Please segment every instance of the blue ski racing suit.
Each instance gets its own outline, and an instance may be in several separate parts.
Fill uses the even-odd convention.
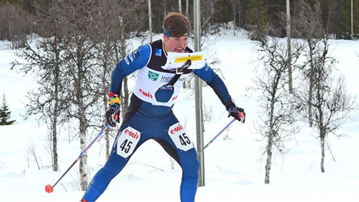
[[[113,178],[120,173],[136,150],[145,142],[150,139],[159,143],[169,155],[175,159],[182,169],[182,179],[180,189],[181,202],[194,202],[197,188],[199,163],[197,159],[197,154],[194,145],[186,133],[184,128],[173,113],[172,108],[175,103],[183,83],[192,72],[207,83],[214,91],[224,105],[228,108],[235,106],[222,79],[206,64],[200,69],[186,69],[174,85],[172,89],[161,88],[170,81],[177,72],[170,70],[166,70],[161,67],[166,64],[167,56],[162,40],[158,40],[151,43],[143,45],[120,61],[112,73],[110,91],[119,95],[121,91],[122,80],[128,75],[138,70],[134,90],[130,100],[130,104],[126,111],[123,121],[115,141],[109,158],[104,167],[97,172],[93,178],[86,191],[83,198],[89,202],[94,202],[105,190]],[[187,46],[186,52],[193,52]]]

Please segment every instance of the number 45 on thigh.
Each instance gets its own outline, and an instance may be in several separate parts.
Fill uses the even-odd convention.
[[[141,133],[135,129],[129,126],[130,127],[125,128],[120,135],[120,136],[117,141],[117,154],[125,158],[126,158],[132,154],[138,143],[140,139],[141,135]]]
[[[189,137],[188,137],[184,128],[180,123],[177,123],[169,127],[168,134],[178,149],[185,151],[189,151],[188,150],[193,148],[194,147]]]

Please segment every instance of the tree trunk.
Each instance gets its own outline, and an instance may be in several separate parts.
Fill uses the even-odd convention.
[[[57,144],[57,120],[58,116],[57,109],[57,101],[55,101],[55,107],[53,117],[51,118],[52,120],[51,132],[52,140],[52,167],[53,171],[58,171],[58,161]]]
[[[182,7],[181,0],[178,0],[179,12],[180,13],[182,14]]]
[[[310,77],[309,89],[308,104],[308,116],[309,126],[312,127],[313,127],[313,121],[312,108],[313,92],[313,79],[314,78]]]
[[[53,171],[58,171],[58,162],[57,145],[57,139],[56,126],[56,122],[54,122],[52,128],[53,126],[52,131],[52,167]]]
[[[128,79],[126,76],[123,80],[123,103],[122,107],[123,109],[122,114],[124,118],[124,114],[126,113],[127,108],[129,104],[129,94],[128,83]]]
[[[164,0],[163,3],[163,18],[165,18],[167,14],[166,3],[167,0]]]
[[[272,155],[273,139],[272,141],[273,136],[272,133],[273,133],[271,129],[270,135],[268,137],[268,144],[266,148],[267,157],[266,161],[265,172],[265,184],[270,184],[270,174],[272,163]]]
[[[80,175],[80,186],[82,191],[85,191],[87,187],[88,182],[87,179],[86,164],[87,166],[87,153],[85,153],[80,159],[79,171]],[[83,114],[84,112],[81,108],[80,110],[80,147],[81,151],[84,151],[86,147],[86,120],[84,114]]]
[[[313,125],[313,118],[312,109],[313,95],[314,77],[314,61],[313,63],[314,57],[314,48],[311,47],[313,46],[311,40],[312,39],[308,39],[309,53],[310,61],[309,78],[309,92],[308,99],[308,110],[309,126],[312,127]]]
[[[51,125],[52,131],[52,167],[53,171],[58,171],[58,161],[57,144],[57,114],[56,110],[54,110],[54,114],[52,126]]]
[[[324,163],[325,161],[325,137],[321,137],[320,139],[321,151],[321,163],[320,165],[322,174],[323,173],[325,173]]]
[[[54,83],[55,87],[54,92],[54,96],[55,101],[54,105],[52,129],[52,146],[53,162],[53,166],[52,164],[53,171],[58,171],[58,166],[59,168],[58,162],[57,143],[57,122],[60,111],[61,110],[59,106],[60,105],[59,92],[59,87],[61,82],[59,76],[60,78],[60,59],[57,41],[57,38],[55,38],[55,42],[54,46],[56,47],[56,57],[55,74],[54,79],[55,79]]]
[[[237,15],[236,10],[237,12],[235,2],[233,2],[234,6],[233,4],[233,33],[235,37],[236,33],[236,23],[237,25],[236,17],[236,13]]]
[[[123,92],[121,94],[121,104],[122,112],[121,110],[122,116],[123,119],[126,112],[126,110],[129,104],[129,94],[128,81],[128,77],[125,77],[123,80],[123,87],[122,85]],[[124,36],[122,36],[121,39],[120,44],[121,42],[120,56],[125,57],[126,57],[126,44]]]
[[[106,130],[105,133],[106,150],[106,161],[107,161],[110,155],[110,150],[111,150],[110,146],[109,131],[110,130]]]
[[[293,93],[292,74],[292,61],[291,44],[291,25],[290,8],[290,1],[288,0],[286,2],[287,21],[287,38],[288,56],[288,60],[287,64],[288,68],[288,79],[289,93]]]
[[[275,112],[274,112],[276,101],[275,102],[276,93],[278,88],[279,78],[280,80],[280,75],[276,75],[274,79],[273,78],[274,81],[272,85],[270,106],[269,122],[269,126],[268,143],[266,149],[267,157],[265,169],[265,184],[269,184],[270,182],[270,174],[272,163],[272,157],[273,139],[275,135],[276,131],[274,129],[275,124],[274,121]]]
[[[82,54],[84,53],[78,52],[77,51],[78,57],[77,55],[78,60],[77,65],[77,85],[75,81],[75,85],[77,100],[78,113],[79,127],[80,147],[81,151],[84,151],[86,147],[86,139],[87,123],[85,111],[86,111],[85,106],[84,97],[82,87],[83,82],[84,84],[84,78],[83,61]],[[79,167],[80,181],[80,186],[82,191],[85,191],[87,187],[88,182],[87,177],[86,167],[87,165],[87,153],[85,153],[80,159]],[[79,46],[77,50],[81,50],[81,46],[80,48]]]
[[[189,16],[189,2],[190,1],[186,0],[186,16]]]
[[[152,42],[152,13],[151,4],[151,0],[148,0],[148,12],[149,26],[150,38],[150,42]]]

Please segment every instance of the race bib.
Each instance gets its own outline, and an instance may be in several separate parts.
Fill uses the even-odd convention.
[[[188,150],[193,148],[194,147],[192,142],[189,137],[188,137],[184,128],[180,123],[177,123],[169,127],[168,133],[170,137],[178,149],[185,151],[189,151]]]
[[[141,133],[135,129],[129,126],[122,131],[120,136],[117,141],[117,154],[125,158],[126,158],[132,154],[138,143],[140,139],[141,135]]]

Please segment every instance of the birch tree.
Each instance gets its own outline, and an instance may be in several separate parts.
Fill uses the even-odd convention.
[[[313,97],[314,83],[314,71],[316,64],[319,60],[316,58],[324,54],[328,50],[320,48],[320,44],[322,40],[325,36],[325,30],[322,23],[321,14],[320,3],[316,4],[312,7],[307,0],[301,0],[296,3],[296,7],[294,16],[293,21],[293,34],[297,37],[303,38],[306,44],[306,48],[304,50],[304,54],[307,58],[306,62],[304,62],[302,69],[302,73],[304,73],[309,80],[308,85],[307,107],[306,116],[309,122],[309,126],[312,127],[313,123],[312,108],[311,101]]]
[[[306,83],[314,82],[305,86],[312,86],[312,90],[313,96],[309,101],[307,93],[303,93],[302,99],[306,101],[302,104],[305,106],[308,101],[312,107],[313,121],[313,125],[318,132],[317,136],[319,140],[321,149],[320,168],[321,172],[325,174],[325,155],[327,139],[329,135],[340,137],[343,135],[338,133],[338,131],[343,125],[350,115],[350,112],[354,110],[355,99],[350,97],[347,92],[344,76],[335,77],[333,73],[335,69],[334,70],[335,59],[329,55],[329,47],[328,38],[323,38],[316,48],[318,51],[313,58],[315,66],[311,66],[312,70],[311,78],[305,77]],[[303,91],[308,92],[308,88]]]
[[[325,31],[323,24],[321,7],[320,3],[315,3],[312,7],[307,0],[301,0],[297,2],[294,23],[294,34],[304,39],[306,46],[304,50],[305,52],[306,60],[300,70],[303,76],[304,83],[301,90],[301,95],[304,117],[308,119],[310,127],[315,127],[318,133],[318,137],[320,144],[321,152],[320,169],[323,174],[325,171],[325,148],[328,135],[342,136],[336,132],[345,122],[353,108],[354,101],[346,94],[345,79],[344,75],[336,78],[333,74],[337,60],[329,54],[329,39]]]
[[[63,28],[62,32],[63,36],[63,51],[65,75],[69,78],[69,86],[66,93],[66,100],[69,105],[66,112],[66,117],[70,120],[75,120],[78,124],[78,133],[80,141],[80,150],[83,151],[87,145],[87,136],[90,128],[94,127],[94,115],[97,111],[96,105],[100,96],[102,93],[100,84],[101,72],[99,67],[94,60],[98,56],[96,51],[97,39],[96,27],[99,20],[99,7],[102,5],[97,1],[90,1],[82,0],[78,1],[62,0],[56,4],[56,8],[63,13],[58,19],[59,26]],[[86,190],[89,176],[87,176],[87,153],[79,160],[79,165],[80,185],[82,191]]]
[[[297,104],[296,98],[286,89],[288,76],[287,75],[287,48],[285,44],[274,38],[269,39],[263,38],[258,43],[258,47],[257,49],[260,55],[259,61],[263,64],[263,68],[258,69],[255,81],[256,85],[256,91],[260,91],[260,95],[258,98],[260,105],[259,119],[256,121],[255,126],[256,131],[262,136],[266,144],[263,154],[263,156],[266,155],[265,172],[265,184],[270,184],[270,175],[274,156],[276,153],[282,155],[286,154],[287,150],[284,143],[291,140],[293,134],[298,133],[298,128],[296,124]],[[297,45],[292,55],[294,64],[295,64],[300,55],[301,50],[301,46]]]
[[[12,64],[12,69],[16,66],[21,65],[20,71],[26,74],[34,72],[37,76],[39,88],[33,91],[28,92],[27,97],[29,102],[25,105],[26,109],[25,119],[31,116],[36,116],[39,122],[44,122],[48,127],[50,131],[50,135],[49,139],[51,143],[52,169],[57,172],[59,167],[58,160],[57,142],[58,134],[58,129],[62,124],[66,122],[66,118],[62,115],[67,106],[63,96],[68,82],[64,76],[62,67],[63,59],[61,56],[61,46],[62,40],[60,32],[60,28],[56,22],[57,18],[62,13],[58,13],[55,9],[44,10],[46,9],[38,9],[41,11],[38,25],[43,31],[45,38],[38,40],[35,48],[26,42],[24,48],[16,52],[17,56],[27,62],[22,62],[15,60]]]

